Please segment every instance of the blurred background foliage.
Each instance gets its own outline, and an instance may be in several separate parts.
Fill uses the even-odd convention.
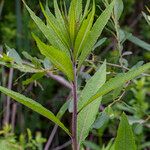
[[[109,141],[115,137],[118,124],[118,119],[122,111],[124,111],[128,114],[130,123],[132,124],[139,150],[150,150],[150,100],[150,76],[145,76],[140,79],[136,79],[128,86],[120,88],[106,95],[103,100],[94,130],[93,128],[90,135],[84,145],[95,150],[98,144],[105,149],[103,145],[107,145]],[[0,145],[6,145],[8,150],[13,148],[19,150],[19,147],[24,147],[21,149],[37,149],[41,150],[52,130],[54,125],[50,122],[27,108],[11,101],[11,107],[12,115],[15,115],[15,122],[12,127],[8,126],[3,126],[4,112],[5,111],[4,102],[7,97],[1,94],[0,108]],[[28,52],[31,56],[43,59],[36,46],[31,35],[31,31],[35,33],[39,36],[44,39],[44,37],[31,19],[27,11],[20,0],[0,0],[0,53],[6,52],[5,44],[13,48],[24,58],[22,52],[24,51]],[[31,74],[24,74],[16,70],[13,73],[13,78],[12,89],[16,89],[22,93],[38,101],[56,114],[62,104],[66,101],[69,90],[59,84],[50,78],[44,77],[27,85],[23,85],[23,81],[31,77]],[[107,37],[104,41],[102,45],[97,47],[94,54],[91,55],[86,71],[82,74],[80,84],[84,84],[83,80],[89,78],[94,73],[95,67],[101,64],[106,57],[108,63],[107,68],[109,78],[120,72],[124,71],[124,70],[119,63],[120,56],[115,36],[112,34],[116,32],[110,21],[100,39]],[[119,24],[121,29],[131,33],[140,39],[148,43],[150,42],[150,27],[142,12],[148,15],[150,14],[145,6],[150,7],[150,0],[142,0],[138,1],[134,0],[123,0],[124,4],[124,9],[120,19]],[[122,54],[126,53],[123,57],[123,63],[126,68],[141,64],[150,61],[150,48],[145,49],[137,44],[140,41],[132,42],[128,40],[121,44],[123,48]],[[58,129],[51,145],[51,149],[68,141],[69,140],[62,131]],[[0,82],[3,86],[7,86],[10,74],[10,70],[8,68],[0,66],[0,71],[1,77]],[[35,0],[25,0],[30,7],[40,18],[44,18],[39,5],[39,1]],[[104,7],[103,0],[96,0],[97,7],[96,8],[96,16],[100,15],[101,11]],[[63,120],[66,124],[70,122],[69,113]],[[53,11],[53,2],[49,0],[49,6],[51,11]],[[66,0],[66,4],[69,5],[69,0]],[[12,116],[11,117],[10,124],[13,122]],[[45,5],[45,0],[40,1]],[[91,138],[93,142],[89,142]],[[17,109],[15,111],[15,104]]]

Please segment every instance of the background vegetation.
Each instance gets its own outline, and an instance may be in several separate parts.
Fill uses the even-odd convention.
[[[116,27],[111,23],[115,20],[110,21],[107,25],[101,36],[101,40],[95,51],[91,54],[89,59],[87,62],[87,66],[81,74],[80,85],[84,86],[85,83],[95,71],[95,66],[101,65],[106,57],[107,65],[108,79],[123,71],[127,70],[132,67],[139,66],[150,61],[150,45],[148,44],[150,41],[150,25],[144,16],[150,14],[149,9],[150,0],[143,0],[139,1],[133,0],[123,0],[124,4],[124,9],[119,21],[118,31],[123,30],[122,37],[117,37]],[[126,87],[121,87],[106,95],[103,99],[97,119],[94,124],[94,128],[84,144],[87,148],[95,150],[102,149],[106,149],[105,146],[109,149],[109,142],[115,137],[117,132],[120,114],[124,111],[128,116],[129,121],[133,129],[137,145],[139,150],[150,150],[150,80],[150,74],[145,74],[139,79],[135,79],[131,84],[127,83]],[[10,104],[10,112],[8,117],[6,114],[6,102],[9,98],[1,93],[0,100],[0,149],[7,145],[7,149],[20,149],[20,147],[31,150],[37,149],[41,150],[45,145],[49,137],[54,130],[57,129],[55,135],[52,139],[51,148],[49,149],[61,148],[60,146],[65,143],[69,146],[63,149],[70,149],[69,145],[70,143],[68,136],[61,130],[52,123],[29,109],[13,101]],[[21,0],[0,0],[0,53],[6,52],[6,45],[17,50],[22,58],[30,58],[26,52],[33,56],[32,60],[36,62],[37,59],[44,59],[37,48],[31,35],[31,32],[36,33],[42,40],[44,37],[33,22]],[[16,70],[1,66],[0,71],[1,76],[0,81],[1,85],[18,91],[23,94],[36,100],[44,106],[52,111],[56,114],[62,105],[68,98],[69,90],[52,79],[45,77],[35,80],[31,79],[31,74],[22,73]],[[30,7],[40,18],[44,19],[44,18],[37,0],[26,0],[26,2]],[[96,0],[96,17],[100,15],[104,7],[103,0]],[[68,125],[72,118],[68,112],[63,120]],[[53,3],[51,0],[48,5],[53,12]],[[4,126],[6,120],[11,125]],[[70,1],[66,0],[66,4],[69,6]],[[44,5],[46,1],[42,0],[41,1]],[[27,79],[30,79],[29,84]],[[129,38],[125,38],[126,35]]]

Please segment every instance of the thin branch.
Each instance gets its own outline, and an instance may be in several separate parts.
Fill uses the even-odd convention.
[[[11,97],[7,96],[6,103],[6,112],[4,120],[4,124],[9,124],[10,116],[10,98]],[[12,88],[12,84],[13,76],[14,69],[12,68],[11,68],[9,73],[8,86],[7,88],[10,89]]]
[[[12,115],[11,119],[12,133],[14,132],[16,118],[17,107],[17,103],[15,102],[14,101],[12,108]]]
[[[115,67],[122,68],[128,71],[132,70],[131,69],[124,66],[123,66],[116,64],[110,63],[106,63],[107,65]],[[148,76],[149,78],[150,74],[142,73],[143,76]],[[101,63],[103,63],[103,61],[98,61]]]
[[[47,72],[47,75],[51,78],[55,80],[64,86],[72,90],[72,87],[70,83],[62,77],[57,75],[52,74],[51,72]]]
[[[55,135],[58,128],[58,125],[55,125],[52,131],[46,144],[45,143],[45,147],[44,150],[49,150],[50,147]],[[72,90],[67,98],[67,100],[69,100],[71,95],[72,95]],[[60,117],[59,119],[61,119]]]
[[[55,125],[52,131],[46,144],[44,150],[49,150],[49,148],[51,145],[56,132],[58,127],[58,125]]]
[[[57,147],[51,150],[61,150],[65,148],[71,144],[71,140],[67,142],[62,145]]]
[[[115,103],[120,102],[124,95],[125,95],[126,91],[124,90],[122,94],[120,95],[118,99],[112,102],[109,106],[112,107]],[[126,85],[126,87],[130,84],[130,80]]]

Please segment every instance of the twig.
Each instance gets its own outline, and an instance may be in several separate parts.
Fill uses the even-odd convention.
[[[14,102],[12,108],[12,115],[11,122],[12,130],[12,134],[14,132],[15,124],[16,116],[17,108],[17,104],[18,103]]]
[[[7,96],[6,103],[6,112],[4,120],[4,124],[9,124],[10,116],[10,98],[11,97]],[[14,70],[15,69],[11,68],[9,74],[8,85],[8,89],[11,89],[12,87],[13,74]]]
[[[55,125],[52,131],[46,144],[44,150],[48,150],[51,145],[52,142],[58,128],[58,127],[59,126]],[[67,102],[69,100],[72,95],[72,90],[67,98]],[[60,116],[58,117],[57,115],[58,119],[61,119],[62,115],[60,118]]]
[[[116,64],[110,63],[106,63],[107,65],[115,67],[122,68],[128,71],[130,71],[130,68],[127,68],[127,67]],[[142,73],[143,76],[148,76],[149,78],[150,74]],[[103,61],[98,61],[101,63],[103,63]]]
[[[52,74],[51,72],[47,72],[47,75],[61,84],[66,87],[72,90],[72,87],[70,83],[62,77],[57,75]]]
[[[124,96],[126,92],[125,89],[121,95],[120,95],[118,99],[114,101],[109,105],[110,107],[114,105],[115,103],[120,102],[123,96]],[[130,84],[130,80],[126,85],[126,87]]]
[[[62,145],[57,147],[51,150],[60,150],[65,148],[71,144],[71,140],[67,142]]]
[[[56,132],[58,127],[58,125],[55,125],[52,131],[46,144],[44,150],[49,150],[49,146],[50,147]]]

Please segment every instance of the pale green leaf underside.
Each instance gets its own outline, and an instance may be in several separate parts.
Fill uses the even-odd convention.
[[[115,150],[136,150],[135,140],[134,137],[131,126],[129,124],[127,118],[125,114],[122,114],[122,115],[119,126],[117,133],[117,136],[115,140],[114,147],[115,145]]]
[[[142,40],[137,37],[135,37],[135,36],[131,34],[132,35],[127,38],[128,40],[136,45],[137,45],[142,48],[146,50],[150,51],[150,44]]]
[[[94,101],[83,109],[82,109],[78,115],[77,122],[77,130],[78,142],[80,146],[82,143],[88,135],[91,127],[94,122],[96,118],[96,116],[98,112],[102,97],[101,99],[101,97],[99,98],[95,101]]]
[[[97,98],[102,96],[115,89],[121,86],[128,81],[131,80],[142,73],[149,69],[150,69],[150,63],[148,63],[140,67],[138,67],[129,71],[126,73],[124,73],[120,74],[106,82],[99,90],[95,95],[91,97],[88,101],[83,107],[87,106],[89,104],[93,101],[97,99]]]
[[[73,80],[74,76],[73,78],[73,69],[71,60],[67,54],[63,51],[57,49],[51,46],[49,46],[43,43],[39,38],[34,35],[33,36],[36,41],[38,47],[41,53],[49,59],[50,59],[51,62],[60,70],[64,73],[66,74],[69,79],[69,80]]]
[[[121,0],[115,0],[114,11],[115,19],[118,20],[120,19],[118,18],[120,18],[123,11],[124,5],[123,6],[123,1]]]
[[[0,85],[0,90],[3,94],[4,93],[13,99],[22,104],[26,106],[36,112],[49,119],[62,128],[69,136],[71,135],[69,131],[64,125],[65,124],[61,123],[59,119],[50,111],[42,106],[42,105],[35,101],[27,97],[26,97],[23,95],[8,89],[1,86]]]
[[[99,106],[101,101],[101,97],[100,97],[95,101],[93,102],[82,110],[82,111],[79,112],[77,120],[77,129],[78,141],[79,145],[83,142],[88,135],[89,132],[91,127],[95,120],[96,116],[98,112]],[[89,78],[89,80],[85,86],[85,87],[81,93],[81,95],[79,99],[78,106],[81,108],[91,96],[92,95],[94,95],[105,82],[106,80],[106,62],[104,62],[104,63],[98,70],[90,80]]]
[[[90,80],[89,78],[89,80],[86,84],[84,88],[81,92],[81,94],[79,98],[78,105],[78,110],[84,106],[91,97],[91,96],[95,95],[104,83],[105,83],[106,79],[106,60],[102,65],[93,76],[93,78],[92,76]]]

